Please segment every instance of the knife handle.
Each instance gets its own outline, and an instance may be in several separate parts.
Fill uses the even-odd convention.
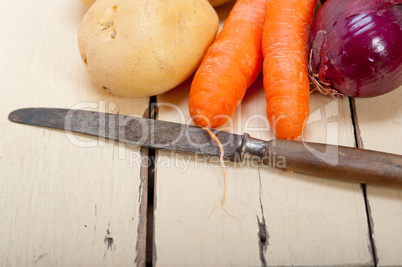
[[[247,133],[243,139],[242,152],[253,155],[263,159],[263,163],[267,164],[272,167],[288,170],[305,174],[351,182],[384,186],[402,188],[402,156],[400,155],[349,147],[317,143],[276,139],[267,141],[252,138]]]

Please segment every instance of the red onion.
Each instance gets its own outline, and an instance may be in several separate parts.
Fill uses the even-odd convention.
[[[355,97],[374,97],[391,91],[402,85],[402,0],[327,0],[315,17],[312,24],[309,43],[310,47],[310,55],[309,70],[311,79],[316,85],[320,91],[334,95],[342,94]]]

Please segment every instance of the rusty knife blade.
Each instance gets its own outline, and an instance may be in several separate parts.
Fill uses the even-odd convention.
[[[224,157],[231,160],[240,161],[246,156],[253,156],[260,160],[262,164],[269,166],[317,176],[353,182],[402,188],[402,156],[400,155],[362,149],[326,144],[284,140],[274,140],[266,141],[253,138],[247,134],[239,135],[215,130],[211,130],[221,142],[224,150]],[[14,122],[60,129],[69,132],[77,132],[121,141],[131,144],[158,149],[163,149],[215,156],[220,156],[220,147],[205,129],[190,125],[123,115],[81,110],[49,108],[26,108],[14,111],[9,114],[9,120]]]
[[[60,129],[70,132],[76,132],[121,141],[138,146],[144,146],[149,148],[170,150],[216,156],[220,156],[220,149],[218,145],[211,137],[207,131],[199,127],[183,124],[171,122],[124,115],[98,112],[83,110],[52,108],[23,108],[11,112],[8,117],[10,121],[18,123]],[[222,144],[225,152],[224,156],[230,158],[235,157],[236,150],[242,139],[242,135],[239,135],[216,130],[212,130]]]

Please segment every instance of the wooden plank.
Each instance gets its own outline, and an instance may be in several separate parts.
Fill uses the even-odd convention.
[[[355,99],[356,112],[356,116],[358,124],[358,134],[361,146],[367,149],[372,149],[391,153],[402,154],[402,86],[391,93],[378,97],[367,99]],[[367,191],[369,210],[369,215],[371,220],[372,234],[374,241],[375,249],[378,262],[378,266],[402,266],[402,190],[378,187],[374,186],[368,186]]]
[[[17,108],[32,106],[79,108],[142,116],[148,107],[149,98],[136,100],[115,97],[94,88],[85,69],[78,52],[77,37],[78,25],[87,8],[79,1],[60,0],[56,1],[7,1],[1,0],[0,20],[2,40],[0,48],[0,126],[1,135],[0,145],[0,266],[76,266],[145,265],[146,189],[146,168],[137,165],[141,149],[97,138],[71,134],[61,131],[20,125],[7,121],[8,113]]]
[[[223,189],[223,177],[219,162],[215,157],[207,159],[197,156],[173,154],[169,152],[159,152],[157,159],[154,223],[154,265],[159,266],[257,266],[261,265],[274,266],[373,266],[368,226],[363,195],[359,185],[343,182],[326,180],[294,173],[289,174],[279,170],[263,167],[250,163],[241,166],[226,161],[227,188],[225,205],[220,206]],[[354,146],[353,130],[348,99],[336,101],[314,93],[311,100],[311,110],[310,121],[303,138],[307,140]],[[274,137],[265,118],[265,100],[260,79],[255,83],[234,115],[232,125],[224,125],[221,129],[237,133],[248,132],[254,137],[268,140]],[[190,80],[175,89],[158,97],[159,112],[157,117],[162,120],[170,120],[185,123],[191,123],[187,109]]]

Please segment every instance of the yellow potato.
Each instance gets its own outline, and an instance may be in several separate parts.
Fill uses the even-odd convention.
[[[224,4],[234,0],[208,0],[211,4],[213,7],[217,7]],[[81,0],[86,6],[90,7],[96,0]]]
[[[205,52],[216,36],[219,24],[218,16],[207,0],[162,0],[158,1],[138,0],[97,0],[88,10],[81,22],[78,34],[78,43],[81,55],[92,79],[96,85],[116,95],[130,97],[144,97],[160,94],[177,86],[189,77],[197,68]]]
[[[97,0],[81,0],[82,4],[83,3],[88,7],[92,6],[92,4]]]

